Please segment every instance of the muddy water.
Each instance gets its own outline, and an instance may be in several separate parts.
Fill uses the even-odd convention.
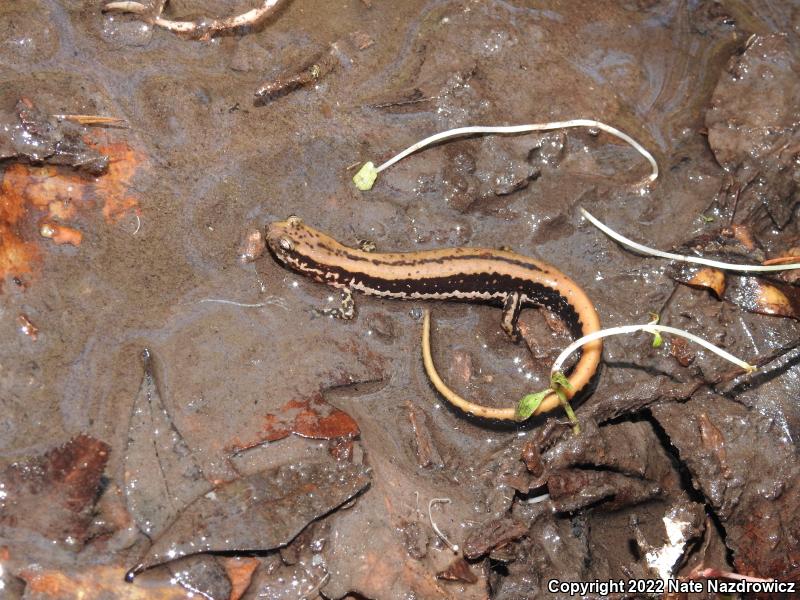
[[[414,250],[456,245],[505,246],[555,265],[585,287],[606,326],[642,321],[653,311],[754,361],[792,343],[800,333],[794,321],[748,313],[670,280],[661,261],[635,256],[614,245],[579,217],[579,205],[632,237],[662,248],[677,246],[710,226],[702,217],[725,178],[704,137],[704,115],[722,68],[752,33],[787,32],[796,48],[797,9],[788,3],[622,2],[291,1],[259,32],[202,42],[185,40],[125,16],[103,16],[92,2],[37,0],[0,6],[0,100],[6,109],[25,96],[50,114],[99,114],[123,118],[130,127],[94,132],[102,143],[123,143],[136,154],[123,197],[133,199],[111,219],[104,215],[101,192],[68,222],[84,235],[80,245],[56,245],[38,235],[39,214],[32,207],[17,227],[42,257],[16,285],[9,274],[0,297],[0,451],[7,460],[41,454],[83,432],[110,446],[97,520],[106,520],[124,486],[129,417],[142,377],[141,350],[149,347],[165,408],[208,482],[228,481],[278,464],[326,455],[328,443],[292,436],[233,456],[232,448],[263,439],[265,416],[318,394],[358,422],[357,455],[372,468],[372,486],[349,508],[325,521],[325,597],[486,596],[522,597],[539,588],[513,565],[529,565],[540,537],[553,556],[537,572],[548,576],[619,577],[638,561],[630,551],[629,511],[556,520],[519,547],[510,567],[473,562],[479,584],[438,582],[434,576],[452,559],[429,526],[425,506],[435,496],[453,501],[437,513],[456,541],[474,524],[507,511],[510,504],[497,496],[498,456],[530,438],[536,430],[479,423],[447,407],[428,384],[418,355],[419,303],[357,298],[357,317],[350,322],[321,317],[313,309],[336,306],[339,294],[281,268],[267,256],[253,263],[240,260],[242,242],[268,222],[294,214],[349,245],[372,239],[380,250]],[[435,359],[452,386],[475,401],[502,407],[546,385],[549,365],[565,341],[533,310],[523,316],[537,352],[510,343],[500,329],[498,309],[439,303],[434,309]],[[634,151],[606,137],[580,132],[460,140],[413,156],[381,175],[372,192],[357,192],[350,180],[356,163],[381,160],[437,130],[472,124],[511,124],[578,118],[597,118],[629,132],[654,153],[663,172],[648,190],[638,185],[648,166]],[[644,405],[667,397],[666,389],[727,369],[704,352],[688,370],[641,338],[609,341],[601,377],[579,414],[638,393]],[[17,571],[33,563],[80,572],[100,563],[129,568],[149,542],[120,522],[78,549],[46,534],[9,527],[9,549]],[[741,427],[761,432],[751,442],[791,448],[800,427],[796,398],[798,371],[792,363],[752,389],[732,395]],[[336,42],[337,68],[314,84],[256,107],[253,93],[267,80],[298,66]],[[172,2],[168,14],[194,17],[246,10],[253,2]],[[685,482],[694,470],[684,466],[665,488],[713,514],[713,492]],[[272,579],[275,554],[265,553],[250,595],[293,598]],[[650,544],[663,539],[664,498],[632,512],[649,528]],[[408,560],[409,524],[424,532],[426,552],[414,568],[392,575]],[[574,534],[584,544],[573,562],[552,558],[563,550],[554,540]],[[649,425],[647,434],[677,460],[669,426]],[[39,329],[35,340],[20,329],[20,313]],[[597,538],[575,532],[591,525],[603,533]],[[423,437],[431,447],[427,462],[419,457]],[[647,409],[622,418],[653,420]],[[739,487],[759,484],[743,476]]]

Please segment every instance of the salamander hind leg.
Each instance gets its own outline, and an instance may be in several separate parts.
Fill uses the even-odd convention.
[[[517,326],[517,322],[521,309],[521,295],[518,293],[510,293],[505,299],[503,309],[501,325],[503,329],[513,341],[517,342],[521,339],[521,335]]]

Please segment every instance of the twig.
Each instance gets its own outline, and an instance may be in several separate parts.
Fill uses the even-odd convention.
[[[82,125],[95,126],[109,126],[128,127],[127,123],[124,119],[113,117],[96,115],[74,114],[54,114],[53,117],[58,120],[67,120],[78,123]]]
[[[221,19],[201,18],[195,21],[177,21],[161,17],[161,11],[165,2],[158,2],[155,7],[156,10],[139,2],[131,1],[117,1],[108,3],[103,7],[102,12],[113,12],[130,13],[144,16],[146,21],[180,35],[184,35],[190,38],[205,41],[216,35],[248,26],[255,27],[265,20],[276,8],[282,0],[265,0],[261,6],[235,16]]]
[[[795,263],[783,265],[749,265],[729,263],[709,259],[666,252],[648,247],[633,241],[616,232],[596,218],[583,208],[580,208],[582,215],[603,232],[621,244],[643,253],[668,259],[691,263],[701,264],[725,270],[745,272],[770,272],[794,269],[800,268],[800,263]]]
[[[481,134],[516,134],[567,128],[582,127],[602,130],[628,143],[650,163],[652,172],[645,180],[648,184],[658,178],[659,171],[657,163],[652,155],[639,143],[627,134],[616,128],[596,120],[584,119],[570,120],[512,126],[471,126],[452,129],[430,136],[414,144],[388,160],[376,168],[372,162],[366,163],[353,179],[361,191],[371,189],[377,174],[411,154],[427,146],[450,138]]]
[[[441,540],[452,550],[454,554],[458,554],[459,550],[459,546],[450,542],[434,521],[432,515],[432,508],[433,504],[447,504],[451,503],[451,499],[447,498],[432,498],[428,504],[428,515],[432,527]]]

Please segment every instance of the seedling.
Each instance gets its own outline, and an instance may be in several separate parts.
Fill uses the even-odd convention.
[[[451,138],[487,134],[518,134],[531,132],[580,127],[602,130],[628,143],[650,163],[652,171],[644,182],[649,183],[655,180],[659,173],[658,165],[652,155],[640,144],[627,134],[616,128],[596,120],[583,119],[572,120],[510,126],[471,126],[452,129],[430,136],[412,145],[379,166],[375,167],[373,162],[366,162],[353,178],[354,183],[359,190],[366,191],[371,189],[379,173],[413,153],[435,143]]]
[[[639,252],[650,255],[688,263],[700,264],[724,270],[743,272],[771,272],[796,269],[800,268],[800,263],[750,265],[730,263],[695,256],[681,255],[651,248],[633,241],[615,231],[600,221],[583,208],[579,208],[583,216],[604,233],[621,244]]]

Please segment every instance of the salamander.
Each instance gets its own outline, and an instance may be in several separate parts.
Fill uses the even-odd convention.
[[[270,223],[266,232],[267,246],[278,262],[286,267],[320,282],[336,287],[385,298],[423,300],[454,300],[497,305],[503,307],[501,326],[514,341],[520,340],[517,322],[522,307],[544,305],[564,320],[574,336],[579,337],[600,330],[600,321],[595,307],[584,291],[571,279],[550,265],[513,252],[485,248],[461,247],[411,252],[385,253],[368,252],[344,246],[329,236],[306,225],[300,218],[293,216],[284,221]],[[569,376],[571,385],[570,396],[576,394],[590,382],[596,372],[601,356],[602,344],[599,340],[584,346],[581,356]],[[493,409],[492,418],[514,419],[514,409]],[[553,395],[542,403],[537,413],[558,407],[558,400]]]

